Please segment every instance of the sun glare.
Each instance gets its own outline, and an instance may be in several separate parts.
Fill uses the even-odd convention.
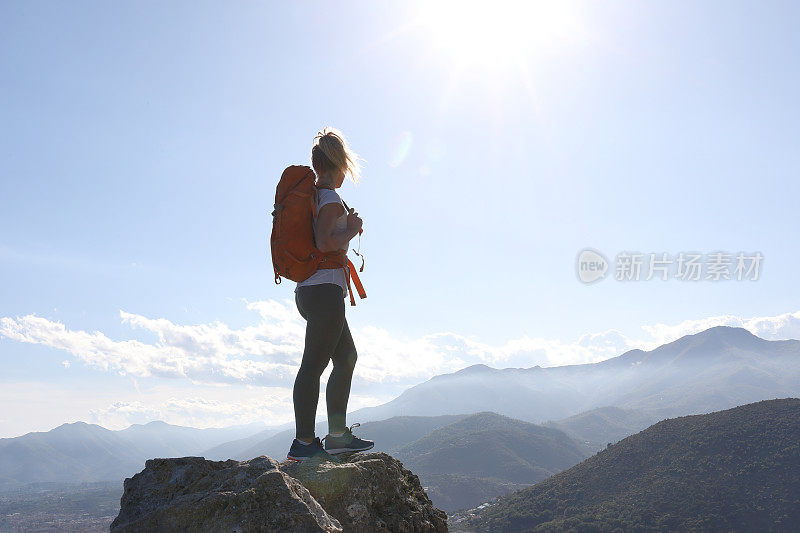
[[[520,60],[530,59],[547,50],[572,43],[581,39],[582,32],[572,3],[555,0],[551,1],[494,0],[490,1],[464,0],[455,1],[441,0],[430,0],[422,4],[419,15],[420,23],[428,28],[435,47],[446,53],[454,61],[462,66],[500,67],[518,64]]]

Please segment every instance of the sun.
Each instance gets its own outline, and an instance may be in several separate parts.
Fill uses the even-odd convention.
[[[457,64],[465,67],[470,66],[500,68],[529,60],[546,51],[573,43],[583,37],[583,32],[573,3],[559,0],[546,1],[534,0],[527,1],[521,0],[428,0],[419,6],[418,23],[428,30],[434,48],[444,53]]]

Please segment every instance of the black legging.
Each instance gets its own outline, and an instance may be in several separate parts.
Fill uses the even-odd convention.
[[[294,384],[293,397],[296,422],[296,437],[312,440],[315,433],[315,417],[319,399],[320,377],[332,358],[333,368],[327,383],[326,393],[329,433],[337,433],[346,429],[346,410],[357,353],[345,316],[345,305],[341,286],[330,283],[298,287],[295,298],[297,307],[301,315],[307,322],[303,359]]]

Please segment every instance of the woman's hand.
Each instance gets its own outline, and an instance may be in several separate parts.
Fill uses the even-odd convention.
[[[362,221],[353,208],[346,211],[342,204],[336,203],[330,203],[325,205],[320,209],[316,223],[315,230],[315,242],[318,249],[323,252],[335,251],[341,249],[345,249],[349,241],[353,238],[361,231]],[[346,228],[342,233],[335,233],[335,227],[337,219],[347,211]]]
[[[347,227],[348,231],[352,231],[357,233],[361,230],[363,222],[362,220],[354,210],[354,208],[350,208],[347,217]]]

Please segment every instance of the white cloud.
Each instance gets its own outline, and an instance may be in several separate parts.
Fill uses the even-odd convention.
[[[151,319],[123,311],[119,312],[123,322],[158,334],[158,343],[150,344],[135,340],[114,341],[101,333],[70,330],[62,323],[31,315],[14,318],[0,318],[0,335],[17,341],[47,346],[67,351],[88,365],[105,370],[141,377],[160,377],[187,378],[199,383],[257,383],[263,385],[281,384],[293,378],[302,350],[302,325],[287,311],[288,307],[274,302],[255,302],[247,307],[260,313],[262,319],[259,324],[234,331],[222,323],[185,326],[177,325],[165,319]]]
[[[142,424],[155,420],[161,420],[171,424],[201,428],[230,426],[261,421],[271,426],[292,422],[294,418],[292,398],[292,390],[288,388],[237,387],[214,390],[204,389],[201,396],[195,392],[185,397],[163,391],[154,391],[141,395],[139,399],[128,398],[107,403],[103,407],[89,409],[87,421],[111,429],[123,429],[132,424]],[[348,411],[379,404],[389,399],[352,393],[348,403]],[[318,418],[325,419],[325,396],[322,392],[318,409]]]
[[[258,419],[272,425],[287,422],[292,419],[288,414],[292,410],[291,391],[284,389],[284,394],[251,394],[241,391],[228,391],[229,399],[196,396],[182,397],[173,396],[166,399],[151,398],[147,400],[134,400],[116,401],[105,407],[89,410],[90,421],[112,429],[121,429],[135,423],[145,423],[155,420],[160,420],[173,424],[200,428],[225,426],[250,423]]]
[[[0,335],[14,340],[61,349],[88,366],[131,377],[138,393],[140,380],[190,384],[208,391],[220,388],[227,396],[215,398],[193,394],[164,397],[148,402],[138,399],[121,400],[91,411],[93,418],[105,424],[118,425],[140,420],[163,419],[177,424],[201,426],[245,422],[260,418],[292,418],[291,389],[302,356],[305,325],[291,302],[268,301],[244,302],[259,317],[253,324],[234,329],[221,322],[187,325],[120,311],[121,322],[156,335],[157,341],[150,343],[134,340],[112,340],[102,333],[68,329],[64,324],[33,315],[0,318]],[[718,325],[741,326],[766,339],[800,338],[800,311],[769,317],[718,316],[686,321],[674,325],[660,324],[642,326],[640,338],[631,338],[615,330],[585,334],[573,341],[523,335],[500,344],[490,344],[452,332],[438,332],[410,339],[371,325],[352,331],[359,355],[349,409],[381,403],[395,397],[406,388],[438,374],[451,372],[479,362],[498,367],[554,366],[598,362],[636,348],[648,350],[686,335]],[[280,390],[280,402],[248,393],[244,398],[240,393],[247,386],[257,391]],[[322,377],[323,388],[331,369],[330,365]],[[67,359],[61,363],[68,369],[71,363]],[[324,406],[324,389],[320,397]]]
[[[20,434],[22,428],[44,429],[43,424],[83,419],[116,429],[154,420],[197,427],[215,427],[261,420],[272,425],[293,420],[292,386],[302,354],[305,324],[289,301],[244,302],[258,317],[253,324],[235,330],[222,322],[184,326],[162,318],[151,318],[121,311],[121,322],[156,335],[153,343],[130,340],[112,340],[102,333],[68,329],[64,324],[33,315],[0,318],[0,336],[17,341],[53,347],[72,354],[74,359],[60,362],[67,369],[75,360],[110,373],[128,375],[132,385],[123,391],[115,389],[110,381],[104,390],[63,390],[44,384],[3,383],[0,401],[20,416],[4,423],[3,435]],[[574,341],[524,336],[494,345],[452,332],[440,332],[409,339],[375,326],[365,326],[352,331],[359,355],[348,410],[387,402],[410,386],[435,376],[481,362],[496,367],[554,366],[602,361],[634,348],[649,349],[717,325],[742,326],[761,337],[774,340],[800,337],[800,311],[775,316],[746,318],[721,316],[684,321],[675,325],[657,324],[642,326],[639,338],[629,337],[616,330],[585,334]],[[325,385],[331,366],[323,374],[318,415],[325,416]]]
[[[147,380],[140,388],[126,379],[100,380],[87,387],[64,386],[38,381],[0,382],[0,403],[3,407],[3,419],[0,423],[0,438],[19,436],[30,431],[47,431],[66,422],[82,421],[99,424],[110,429],[123,429],[134,423],[145,423],[155,420],[162,420],[175,425],[199,427],[219,427],[261,421],[268,425],[276,425],[293,421],[292,389],[288,387],[269,387],[238,385],[193,385],[189,382],[155,378]],[[322,405],[318,412],[324,416],[324,395],[321,395]],[[351,401],[362,401],[352,396]]]
[[[530,337],[526,335],[506,341],[503,345],[493,345],[481,342],[471,337],[466,337],[452,333],[440,333],[424,337],[437,346],[452,353],[457,353],[470,363],[483,363],[497,367],[512,367],[555,366],[596,362],[617,355],[631,348],[632,343],[617,332],[607,332],[602,334],[584,335],[578,341],[568,342],[557,339],[549,339],[542,337]]]
[[[642,330],[650,337],[639,342],[639,349],[650,350],[681,337],[685,335],[694,334],[715,326],[724,326],[741,327],[762,338],[772,340],[800,339],[800,311],[773,316],[744,318],[729,315],[725,315],[684,321],[676,325],[657,324],[651,325],[643,325]]]

